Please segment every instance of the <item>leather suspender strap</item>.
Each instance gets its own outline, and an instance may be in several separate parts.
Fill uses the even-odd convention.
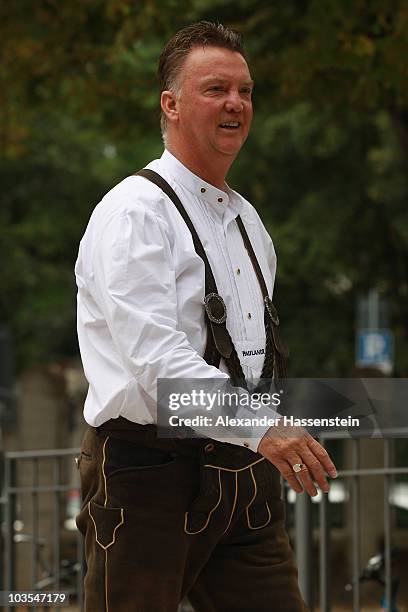
[[[196,252],[203,260],[205,267],[205,314],[208,327],[211,332],[208,336],[204,360],[218,368],[221,354],[224,358],[234,383],[246,386],[245,379],[237,353],[225,324],[226,318],[226,309],[224,301],[218,292],[214,276],[204,249],[194,226],[183,205],[175,192],[163,177],[154,171],[145,168],[135,174],[143,177],[157,185],[172,201],[181,215],[191,233]],[[269,297],[267,287],[260,267],[244,225],[241,218],[237,216],[237,223],[245,246],[254,268],[264,299],[264,319],[266,338],[265,360],[261,376],[262,379],[271,379],[275,374],[278,379],[287,377],[286,366],[287,351],[280,339],[278,331],[279,320],[277,311]]]
[[[217,292],[216,282],[214,277],[203,247],[193,224],[185,209],[177,195],[165,179],[160,175],[154,171],[146,168],[137,172],[136,175],[142,176],[155,184],[172,200],[182,217],[190,231],[193,239],[195,249],[198,255],[203,259],[205,266],[205,271],[206,281],[208,284],[208,292]]]
[[[143,177],[157,185],[172,201],[185,222],[191,233],[195,249],[197,253],[203,261],[205,266],[205,280],[206,306],[205,313],[207,324],[211,331],[210,340],[207,344],[204,359],[209,363],[218,367],[220,360],[220,355],[226,359],[230,358],[232,353],[235,349],[225,323],[226,317],[226,311],[224,302],[219,294],[214,276],[204,249],[194,226],[185,209],[177,195],[171,187],[163,177],[154,171],[149,169],[143,169],[135,174]]]
[[[240,232],[243,238],[244,244],[250,258],[256,274],[263,296],[268,296],[268,292],[267,288],[262,272],[255,254],[253,250],[252,245],[249,238],[245,227],[239,214],[236,219]]]
[[[236,220],[247,251],[250,258],[260,285],[264,300],[265,310],[266,343],[272,341],[274,354],[277,378],[282,379],[287,378],[287,367],[286,363],[288,352],[286,347],[281,340],[278,330],[279,322],[279,318],[278,313],[269,296],[266,284],[260,267],[245,227],[239,215]],[[260,378],[271,378],[272,376],[269,371],[263,371]],[[264,365],[267,366],[266,362]]]

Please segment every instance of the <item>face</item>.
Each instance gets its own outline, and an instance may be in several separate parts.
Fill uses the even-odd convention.
[[[180,91],[176,102],[174,119],[177,124],[177,129],[183,143],[198,155],[203,157],[216,154],[234,159],[247,138],[253,114],[251,97],[253,84],[247,63],[240,53],[217,47],[196,47],[189,53],[182,67],[180,75]]]

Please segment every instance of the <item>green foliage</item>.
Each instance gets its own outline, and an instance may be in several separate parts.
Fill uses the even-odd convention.
[[[408,46],[408,5],[398,0],[350,1],[287,0],[276,4],[257,0],[171,0],[135,2],[130,0],[89,0],[79,3],[54,0],[25,0],[0,4],[1,82],[0,90],[2,161],[0,173],[2,184],[0,256],[3,262],[0,319],[11,323],[16,339],[20,366],[39,360],[61,359],[76,353],[74,265],[78,244],[93,206],[113,184],[160,154],[159,109],[155,77],[156,60],[164,41],[179,27],[200,19],[218,20],[244,32],[256,85],[254,98],[255,118],[252,133],[231,171],[229,182],[255,204],[274,237],[279,262],[276,295],[292,357],[293,375],[348,375],[353,368],[355,303],[359,294],[375,286],[390,300],[399,374],[408,370],[407,329],[408,230],[407,215],[408,95],[406,86]]]
[[[408,212],[405,204],[407,191],[405,176],[406,161],[397,144],[387,114],[363,117],[351,111],[338,122],[328,112],[317,115],[308,105],[300,104],[266,118],[258,117],[246,149],[247,156],[242,155],[234,168],[237,180],[241,177],[242,188],[251,201],[256,202],[263,219],[267,220],[278,255],[277,301],[285,324],[285,335],[292,349],[292,369],[299,375],[350,375],[354,361],[355,310],[357,297],[374,285],[390,300],[393,314],[393,329],[399,334],[398,365],[402,371],[407,365],[407,355],[402,345],[406,337],[407,322],[404,305],[407,294],[407,244]]]

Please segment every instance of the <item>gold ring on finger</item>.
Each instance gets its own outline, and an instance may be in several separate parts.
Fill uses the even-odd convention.
[[[303,463],[297,463],[293,465],[292,468],[295,473],[296,473],[300,472],[303,469],[304,465]]]

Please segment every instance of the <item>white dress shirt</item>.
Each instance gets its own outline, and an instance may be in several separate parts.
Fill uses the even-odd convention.
[[[122,416],[131,421],[143,424],[155,422],[157,417],[156,400],[157,378],[229,378],[223,359],[219,369],[209,365],[203,359],[207,335],[203,304],[205,293],[204,263],[195,251],[191,234],[174,205],[157,186],[142,177],[130,176],[111,189],[94,210],[80,244],[75,270],[78,293],[78,338],[84,370],[89,386],[84,411],[85,420],[92,426],[98,426],[109,419]],[[227,327],[236,348],[246,378],[259,378],[262,369],[265,345],[264,308],[261,290],[236,222],[237,214],[241,216],[264,276],[270,296],[272,296],[276,267],[276,258],[272,241],[253,206],[240,195],[226,186],[224,191],[213,186],[191,172],[166,149],[162,156],[146,166],[162,175],[176,192],[195,226],[210,263],[220,295],[224,298],[227,310]],[[217,437],[225,441],[257,449],[261,435],[250,439]]]

